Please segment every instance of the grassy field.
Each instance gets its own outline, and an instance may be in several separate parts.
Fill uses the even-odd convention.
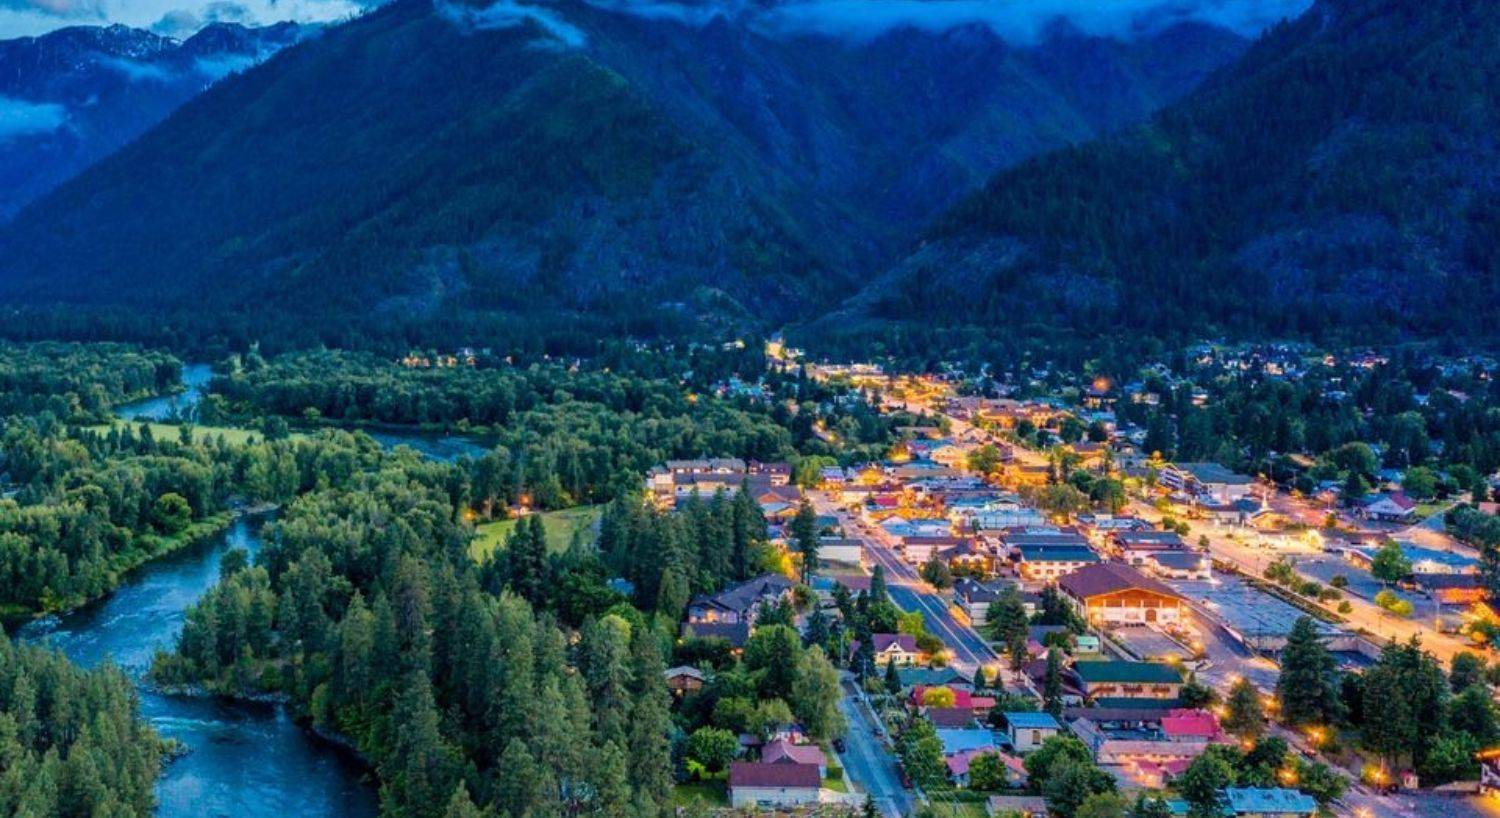
[[[701,781],[675,785],[672,795],[671,802],[674,807],[685,807],[696,801],[701,801],[710,806],[727,806],[728,802],[725,781]]]
[[[259,431],[236,427],[221,427],[192,425],[193,440],[200,442],[206,439],[222,437],[232,445],[241,445],[264,438]],[[143,423],[134,421],[116,420],[113,425],[118,426],[128,426],[134,430],[143,425],[148,426],[156,440],[176,440],[180,433],[178,424],[151,422]],[[105,431],[110,427],[102,424],[89,428]],[[290,437],[294,439],[305,436],[300,433],[293,432]]]
[[[549,553],[560,553],[566,550],[571,543],[575,531],[584,528],[592,528],[602,513],[602,506],[580,506],[574,508],[541,513]],[[517,524],[517,518],[484,523],[476,527],[477,535],[470,545],[470,554],[476,559],[482,559],[495,549],[502,546]]]

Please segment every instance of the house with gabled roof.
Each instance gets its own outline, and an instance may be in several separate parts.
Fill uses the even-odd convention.
[[[1392,522],[1410,522],[1415,519],[1417,502],[1401,492],[1392,492],[1373,495],[1364,500],[1360,508],[1360,513],[1368,519]]]
[[[876,668],[883,668],[893,661],[897,668],[909,667],[917,664],[921,657],[914,635],[906,634],[897,634],[884,633],[871,635],[874,659]],[[850,646],[850,656],[858,654],[860,643],[856,640]]]

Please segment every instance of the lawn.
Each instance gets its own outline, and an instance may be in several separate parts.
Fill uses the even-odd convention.
[[[594,526],[602,512],[602,506],[594,505],[541,513],[549,553],[560,553],[566,550],[571,543],[575,531]],[[482,559],[495,549],[502,546],[517,524],[518,519],[509,519],[480,524],[476,529],[477,535],[470,545],[470,555],[477,560]]]
[[[686,807],[697,801],[701,801],[712,807],[728,805],[726,782],[722,780],[715,781],[699,781],[675,785],[671,798],[672,807]]]
[[[222,437],[232,445],[243,445],[254,441],[263,440],[264,436],[258,431],[244,428],[192,425],[194,440],[200,442],[212,438]],[[180,425],[175,424],[152,422],[143,423],[134,421],[116,420],[113,425],[118,426],[128,426],[134,430],[143,425],[149,427],[153,436],[158,440],[178,440]],[[101,424],[90,428],[100,431],[106,431],[109,427]],[[294,432],[289,436],[294,439],[304,435]]]
[[[932,814],[944,818],[985,818],[987,814],[987,805],[984,801],[976,802],[945,802],[941,793],[931,795],[930,805]]]

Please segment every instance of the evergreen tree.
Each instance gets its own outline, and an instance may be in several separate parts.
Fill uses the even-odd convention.
[[[1257,740],[1264,731],[1264,716],[1259,693],[1248,680],[1241,678],[1232,687],[1226,703],[1226,712],[1223,722],[1225,730],[1245,740]]]
[[[818,531],[817,516],[810,502],[804,498],[799,506],[798,510],[789,527],[795,550],[802,556],[802,582],[809,585],[819,566],[818,557],[820,541]]]
[[[632,653],[634,684],[628,747],[628,778],[636,797],[637,804],[659,815],[668,807],[672,785],[672,765],[669,736],[671,728],[669,697],[664,678],[665,667],[656,638],[643,632],[635,635]]]
[[[1044,709],[1054,716],[1060,716],[1062,711],[1062,694],[1061,653],[1055,647],[1048,651],[1043,690]]]
[[[1334,724],[1341,715],[1336,661],[1319,638],[1315,624],[1311,618],[1304,616],[1298,619],[1289,633],[1282,655],[1282,666],[1276,688],[1282,719],[1289,725],[1298,727],[1313,724]]]
[[[887,693],[894,695],[899,695],[902,688],[900,677],[893,657],[888,659],[885,670],[884,679],[884,685]]]

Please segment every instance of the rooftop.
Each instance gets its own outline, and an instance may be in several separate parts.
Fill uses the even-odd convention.
[[[819,789],[822,783],[817,765],[797,763],[771,763],[735,762],[730,765],[729,776],[729,787],[762,787]]]
[[[1019,550],[1021,561],[1026,562],[1098,562],[1099,558],[1097,554],[1087,547],[1079,546],[1022,546]]]
[[[1111,661],[1081,661],[1074,664],[1074,670],[1082,681],[1089,684],[1106,683],[1126,683],[1165,684],[1182,683],[1181,673],[1175,668],[1164,664],[1145,662]]]
[[[1178,600],[1183,597],[1164,584],[1143,574],[1132,567],[1117,563],[1102,563],[1095,565],[1087,566],[1059,580],[1059,588],[1078,599],[1085,599],[1132,589],[1145,591]]]
[[[1317,803],[1312,797],[1295,790],[1283,788],[1241,788],[1232,787],[1224,789],[1229,813],[1238,815],[1253,814],[1311,814],[1317,810]]]
[[[1016,729],[1046,729],[1059,730],[1060,726],[1056,719],[1046,712],[1008,711],[1003,714],[1009,726]]]

